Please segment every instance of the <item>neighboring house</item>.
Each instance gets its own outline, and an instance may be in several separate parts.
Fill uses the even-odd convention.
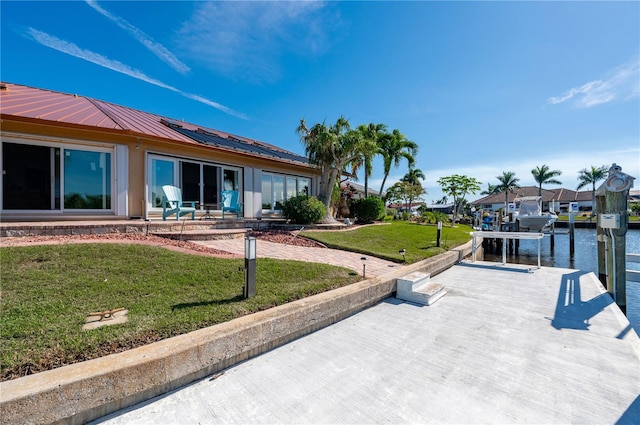
[[[541,193],[544,211],[550,210],[564,212],[568,211],[570,202],[577,202],[580,211],[591,211],[592,207],[592,191],[575,191],[562,188],[550,190],[548,189],[542,189]],[[470,205],[480,209],[496,211],[504,207],[505,201],[505,196],[504,191],[497,194],[492,194],[471,202]],[[538,196],[538,187],[534,186],[526,186],[515,189],[508,193],[508,203],[517,203],[519,198],[527,196]]]
[[[426,211],[436,212],[440,212],[446,214],[453,214],[454,204],[452,203],[439,204],[437,203],[433,203],[429,204],[426,204],[424,207]]]
[[[420,215],[419,210],[424,204],[424,202],[414,202],[410,204],[404,203],[393,203],[388,205],[389,208],[396,209],[400,213],[405,212],[409,212],[411,215],[416,216]]]
[[[185,201],[196,201],[199,212],[220,210],[221,191],[227,189],[238,190],[245,218],[258,218],[272,214],[278,215],[284,200],[301,193],[316,194],[319,171],[304,157],[269,144],[95,99],[8,83],[0,83],[1,157],[0,211],[3,221],[72,219],[155,218],[161,215],[162,185],[180,186]]]
[[[345,192],[349,191],[351,199],[360,199],[365,197],[364,192],[364,186],[353,182],[348,180],[340,182],[341,190]],[[368,196],[379,196],[379,192],[369,187],[368,190]]]

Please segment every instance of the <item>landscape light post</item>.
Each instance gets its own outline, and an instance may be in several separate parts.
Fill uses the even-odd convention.
[[[367,257],[361,257],[361,259],[363,266],[363,271],[362,276],[363,274],[363,280],[367,279],[366,278],[366,265]]]
[[[440,247],[441,234],[442,228],[442,221],[438,221],[437,226],[437,247]]]
[[[245,237],[245,284],[243,290],[243,294],[244,298],[249,298],[256,295],[256,245],[257,241],[255,237]]]

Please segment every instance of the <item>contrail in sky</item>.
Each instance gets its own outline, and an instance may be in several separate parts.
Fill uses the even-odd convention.
[[[112,70],[169,90],[178,93],[183,96],[213,107],[223,112],[241,119],[248,120],[247,116],[219,103],[209,100],[200,96],[184,92],[174,87],[163,82],[148,76],[142,72],[118,61],[110,59],[97,53],[87,50],[82,49],[75,44],[62,40],[43,32],[32,28],[27,28],[27,34],[37,42],[45,46],[61,52],[84,60]]]
[[[179,60],[167,49],[162,45],[156,42],[139,29],[120,17],[113,15],[109,12],[101,7],[94,0],[87,0],[86,3],[95,10],[113,22],[139,42],[161,60],[166,63],[178,72],[184,74],[191,70],[190,68]]]

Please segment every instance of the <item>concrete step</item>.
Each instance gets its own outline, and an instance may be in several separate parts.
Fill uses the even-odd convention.
[[[446,291],[443,285],[430,281],[430,273],[417,272],[413,272],[396,280],[396,298],[407,301],[423,305],[431,305],[445,295]]]
[[[174,240],[191,240],[198,241],[243,238],[252,230],[249,228],[236,228],[232,229],[201,229],[178,231],[163,231],[149,232],[153,235]]]

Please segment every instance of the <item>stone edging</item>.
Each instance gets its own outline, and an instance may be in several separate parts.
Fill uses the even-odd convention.
[[[471,241],[456,249],[377,277],[220,324],[123,352],[0,383],[0,424],[60,423],[67,424],[82,424],[159,395],[215,373],[341,320],[373,305],[394,294],[398,277],[417,270],[438,274],[471,254]]]

